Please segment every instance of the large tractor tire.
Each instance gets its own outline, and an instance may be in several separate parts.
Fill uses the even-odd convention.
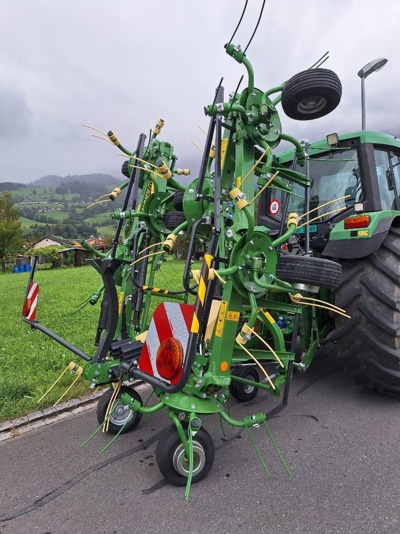
[[[352,318],[350,320],[337,315],[335,330],[329,336],[331,340],[338,342],[337,356],[345,362],[345,370],[365,386],[375,388],[384,393],[395,395],[400,395],[400,228],[391,228],[380,249],[366,258],[358,260],[350,260],[342,262],[343,272],[342,282],[337,290],[335,301],[338,306],[344,308]]]
[[[336,108],[340,101],[342,92],[342,88],[340,80],[337,75],[332,70],[320,68],[303,71],[297,74],[290,79],[286,83],[282,92],[282,97],[281,101],[284,112],[290,118],[298,120],[313,120],[324,116],[328,114]]]

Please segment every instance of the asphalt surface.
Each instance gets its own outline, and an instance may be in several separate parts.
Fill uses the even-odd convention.
[[[288,476],[262,427],[252,433],[271,475],[266,475],[245,431],[224,425],[224,437],[218,417],[212,416],[203,419],[204,426],[212,435],[216,449],[214,465],[206,479],[192,486],[188,502],[184,496],[185,488],[168,486],[157,467],[155,449],[160,432],[170,423],[164,411],[142,421],[134,432],[120,437],[103,454],[99,451],[110,441],[111,435],[99,433],[84,447],[79,446],[97,427],[94,408],[77,413],[41,428],[35,428],[0,443],[0,534],[7,534],[148,534],[158,532],[165,534],[305,533],[392,534],[400,532],[399,447],[400,400],[363,390],[346,377],[333,358],[326,356],[314,362],[307,373],[294,375],[288,406],[269,418],[269,427],[291,472]],[[268,412],[280,401],[261,392],[248,404],[231,403],[230,414],[238,418],[258,412]]]

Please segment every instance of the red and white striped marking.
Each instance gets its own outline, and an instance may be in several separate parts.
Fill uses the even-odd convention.
[[[167,302],[159,304],[153,315],[146,337],[139,361],[139,369],[153,376],[160,378],[166,382],[174,384],[178,382],[182,374],[182,369],[177,376],[169,381],[161,377],[157,371],[156,360],[157,352],[162,342],[168,338],[174,338],[179,340],[185,355],[187,346],[194,309],[192,305],[176,303]]]
[[[36,310],[38,298],[39,287],[38,283],[30,282],[28,293],[26,297],[23,310],[23,314],[26,319],[30,321],[34,321],[36,314]]]

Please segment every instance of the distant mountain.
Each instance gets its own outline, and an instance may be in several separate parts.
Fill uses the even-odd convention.
[[[36,180],[28,185],[39,187],[48,187],[55,188],[59,186],[63,183],[66,184],[75,182],[79,182],[89,184],[103,185],[105,186],[112,185],[113,187],[119,184],[123,181],[123,177],[119,179],[107,174],[87,174],[85,175],[68,175],[63,177],[56,175],[47,175]]]

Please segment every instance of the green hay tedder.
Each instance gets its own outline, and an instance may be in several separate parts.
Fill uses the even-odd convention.
[[[127,179],[109,195],[112,201],[125,189],[124,209],[111,214],[117,225],[112,247],[106,255],[92,249],[96,257],[89,261],[102,278],[102,286],[89,298],[92,304],[102,300],[94,356],[85,353],[42,325],[35,317],[38,287],[34,280],[36,261],[34,257],[22,317],[35,330],[40,330],[85,360],[81,375],[95,387],[111,385],[98,402],[98,422],[115,435],[133,430],[143,415],[165,409],[172,424],[160,437],[156,453],[159,470],[170,484],[188,486],[206,476],[214,461],[214,445],[204,426],[205,417],[215,414],[232,426],[248,428],[265,424],[271,442],[266,413],[255,413],[237,421],[226,410],[230,396],[242,402],[252,400],[261,388],[286,403],[294,369],[305,372],[322,344],[330,342],[349,372],[366,384],[393,395],[400,392],[399,343],[400,141],[388,135],[364,131],[349,135],[331,135],[318,143],[301,142],[282,131],[278,107],[295,120],[314,120],[331,112],[340,102],[342,87],[336,73],[321,67],[321,60],[312,68],[299,73],[281,85],[265,91],[256,88],[252,66],[244,50],[230,42],[225,47],[227,54],[245,70],[247,86],[225,98],[221,83],[205,109],[209,124],[199,175],[185,186],[179,180],[190,171],[176,168],[177,159],[171,144],[160,140],[164,122],[160,119],[148,138],[142,133],[134,150],[127,150],[113,132],[108,133],[109,140],[128,157],[121,170]],[[156,287],[155,279],[182,234],[188,241],[187,257],[180,287]],[[139,380],[150,385],[158,400],[153,406],[145,406],[134,386]],[[193,260],[203,250],[200,270],[192,269]],[[292,147],[280,154],[276,150],[283,140]]]

